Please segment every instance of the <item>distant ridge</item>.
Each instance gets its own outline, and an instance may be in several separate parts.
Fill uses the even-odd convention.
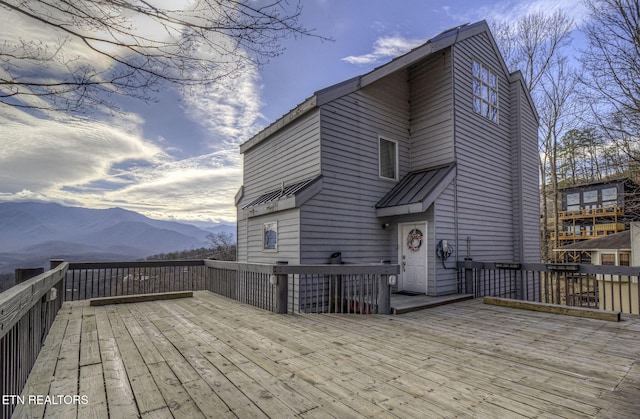
[[[151,219],[138,213],[120,208],[96,209],[63,206],[55,203],[29,202],[8,202],[0,204],[0,273],[11,272],[17,267],[42,267],[50,258],[61,258],[74,261],[116,261],[135,260],[154,254],[201,248],[209,245],[206,236],[212,232],[219,231],[231,232],[235,237],[235,225],[213,225],[205,229],[184,223]]]

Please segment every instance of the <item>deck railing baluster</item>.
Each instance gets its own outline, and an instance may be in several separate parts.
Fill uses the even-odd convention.
[[[459,278],[464,277],[464,273],[471,271],[476,279],[474,293],[476,297],[492,296],[497,297],[514,296],[518,299],[551,304],[584,307],[635,314],[640,314],[640,288],[637,283],[640,275],[638,267],[598,265],[558,264],[528,263],[524,264],[515,263],[510,264],[464,261],[458,263]],[[519,293],[514,293],[515,288],[520,288]]]

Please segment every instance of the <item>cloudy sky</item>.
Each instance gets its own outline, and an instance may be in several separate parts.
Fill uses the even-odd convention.
[[[242,159],[237,146],[318,90],[366,72],[451,27],[480,20],[513,19],[533,11],[550,12],[559,7],[571,14],[578,23],[585,18],[585,10],[580,0],[513,0],[503,1],[397,0],[305,0],[301,24],[334,41],[324,43],[315,37],[285,40],[286,52],[260,69],[250,70],[215,88],[199,89],[188,95],[168,90],[158,95],[157,102],[147,103],[130,99],[116,99],[123,112],[74,118],[58,113],[34,114],[0,104],[0,202],[36,200],[93,208],[123,207],[154,218],[207,223],[235,222],[234,196],[242,182]],[[46,36],[48,28],[15,18],[14,14],[0,10],[0,43],[39,33]]]

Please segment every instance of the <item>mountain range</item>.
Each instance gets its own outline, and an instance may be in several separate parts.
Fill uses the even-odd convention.
[[[63,206],[55,203],[27,202],[0,203],[0,273],[11,272],[17,267],[44,267],[50,259],[63,259],[71,261],[124,261],[140,259],[153,254],[200,248],[208,245],[207,234],[221,231],[235,235],[235,225],[213,225],[209,228],[201,228],[185,223],[152,219],[138,213],[120,208],[96,209]]]

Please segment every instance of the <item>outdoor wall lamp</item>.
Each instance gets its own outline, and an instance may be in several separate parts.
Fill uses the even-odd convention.
[[[397,276],[395,275],[389,275],[388,280],[389,285],[392,286],[396,285],[397,281]]]

